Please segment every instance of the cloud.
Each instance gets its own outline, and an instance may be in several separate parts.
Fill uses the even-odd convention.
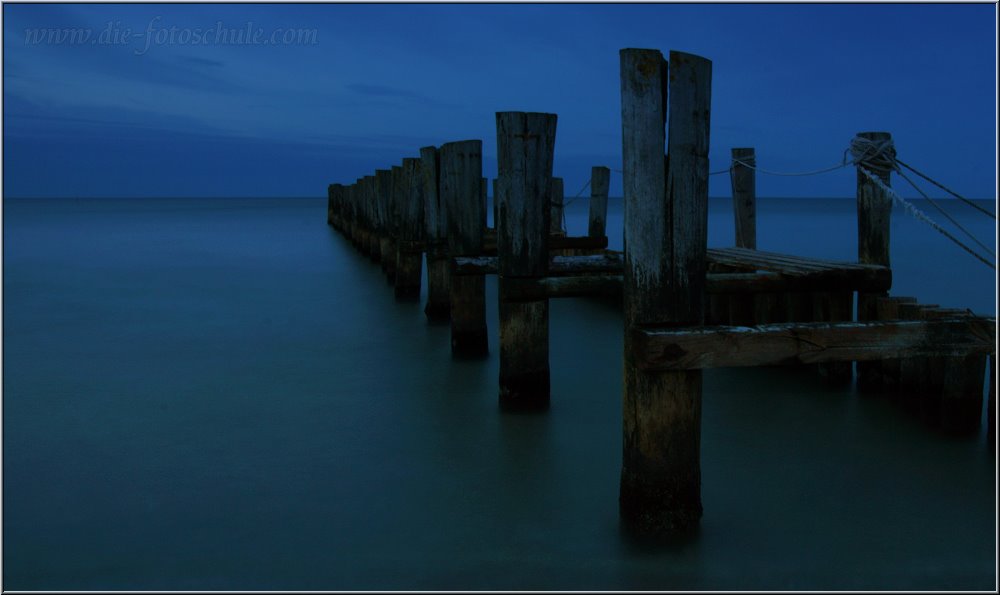
[[[413,103],[427,106],[445,108],[454,108],[459,107],[457,104],[446,102],[412,91],[405,89],[383,85],[362,83],[345,84],[345,88],[357,95],[385,99],[394,99],[403,100]]]

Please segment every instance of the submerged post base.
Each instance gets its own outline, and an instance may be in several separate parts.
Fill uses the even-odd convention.
[[[550,374],[548,369],[538,371],[509,375],[500,379],[499,405],[503,411],[540,411],[547,410],[550,405]]]
[[[627,469],[623,469],[620,487],[619,505],[620,517],[629,532],[639,536],[652,537],[676,537],[694,533],[698,528],[703,511],[700,500],[700,483],[695,477],[680,477],[673,481],[661,481],[655,484],[645,481]]]
[[[489,354],[487,333],[485,329],[481,330],[458,331],[453,328],[451,340],[452,350],[452,355],[456,357],[483,357]]]
[[[425,306],[424,311],[426,316],[429,321],[442,323],[450,321],[450,303],[435,303],[429,301]]]

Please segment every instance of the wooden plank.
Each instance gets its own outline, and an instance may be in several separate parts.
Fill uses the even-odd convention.
[[[588,236],[597,238],[606,237],[606,224],[608,199],[610,184],[610,168],[602,166],[593,166],[591,173],[591,181],[590,185],[591,191],[589,207],[588,228]]]
[[[746,327],[709,327],[682,329],[660,328],[642,328],[632,330],[632,357],[638,361],[642,370],[676,370],[750,366],[798,364],[843,361],[871,361],[893,358],[987,354],[994,350],[995,320],[982,318],[954,318],[922,321],[887,321],[816,323],[786,323]]]
[[[886,270],[885,266],[831,260],[731,247],[729,248],[712,248],[708,250],[710,262],[742,268],[753,267],[760,269],[789,274],[804,274],[812,272],[838,270],[861,272],[871,271],[878,272]]]
[[[561,182],[552,177],[557,118],[555,114],[515,112],[498,112],[496,116],[497,140],[499,219],[497,239],[498,251],[500,335],[499,402],[503,409],[543,409],[548,407],[550,398],[549,341],[549,303],[544,293],[533,300],[516,302],[506,299],[506,294],[522,280],[545,277],[548,272],[550,227],[555,192],[561,209]]]
[[[445,211],[448,248],[450,256],[476,256],[481,249],[483,238],[483,208],[481,200],[482,144],[478,139],[447,143],[441,146],[439,155],[440,163],[439,193]],[[452,276],[449,282],[452,355],[459,357],[481,357],[488,354],[488,339],[485,312],[485,279],[481,276],[464,277]]]
[[[731,152],[732,162],[731,180],[733,207],[735,226],[735,242],[737,247],[751,249],[756,249],[756,204],[755,181],[755,152],[753,148],[732,148]]]

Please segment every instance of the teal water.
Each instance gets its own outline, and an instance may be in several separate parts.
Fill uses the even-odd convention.
[[[397,304],[379,269],[325,224],[325,200],[318,199],[6,200],[3,206],[3,588],[16,590],[693,589],[995,589],[996,461],[983,436],[955,440],[935,433],[885,400],[827,387],[805,371],[769,369],[712,370],[705,373],[702,466],[704,516],[698,536],[686,544],[656,547],[632,542],[618,529],[617,496],[621,449],[621,315],[600,303],[574,299],[553,301],[551,315],[552,409],[543,415],[507,415],[497,411],[496,280],[486,281],[492,355],[483,361],[451,361],[448,327],[427,325],[420,304]],[[994,273],[909,217],[896,212],[893,221],[894,294],[995,314]],[[759,248],[849,260],[856,251],[853,201],[760,200]],[[711,201],[710,245],[733,243],[727,200]],[[571,234],[585,230],[585,202],[567,207]],[[621,204],[611,201],[610,242],[620,248]],[[961,220],[989,239],[994,227],[971,213]]]

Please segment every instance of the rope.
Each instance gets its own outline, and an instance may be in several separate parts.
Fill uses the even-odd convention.
[[[860,164],[858,170],[882,190],[896,202],[902,206],[905,210],[916,218],[926,223],[979,260],[996,271],[996,265],[979,254],[944,229],[916,207],[904,199],[889,187],[877,176]]]
[[[837,170],[852,164],[852,162],[845,161],[840,164],[819,170],[803,172],[777,172],[764,169],[741,160],[734,160],[733,165],[739,164],[759,172],[770,175],[792,177],[816,175]]]
[[[991,255],[995,259],[996,255],[992,249],[984,244],[950,215],[933,200],[907,176],[901,171],[896,170],[898,174],[905,180],[930,204],[937,210],[947,219],[973,241]]]
[[[561,203],[550,201],[550,207],[563,207],[561,214],[561,227],[562,231],[566,232],[568,228],[566,218],[565,207],[571,204],[575,201],[580,198],[583,193],[590,185],[590,180],[588,180],[582,188],[572,197],[568,200],[565,200]]]
[[[897,159],[896,162],[905,167],[914,173],[943,190],[949,193],[956,198],[990,217],[994,220],[997,219],[996,215],[976,204],[970,200],[965,198],[925,175],[901,160]],[[897,167],[897,171],[901,174]]]

